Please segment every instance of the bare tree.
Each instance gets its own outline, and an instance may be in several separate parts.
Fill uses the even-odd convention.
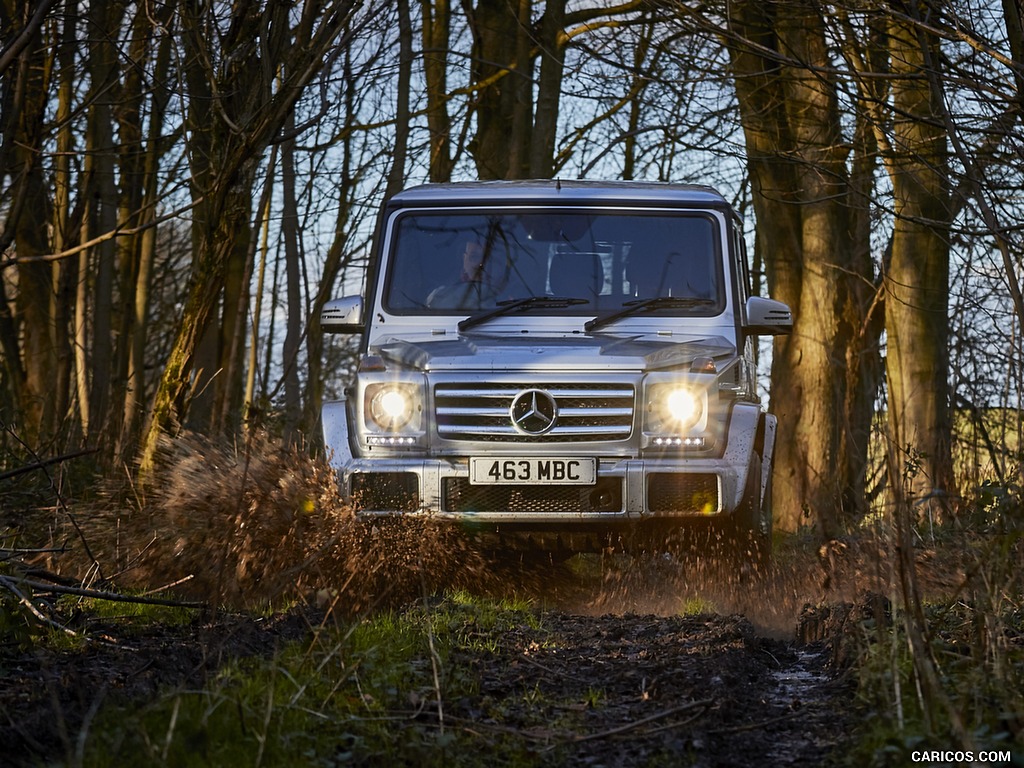
[[[950,202],[947,138],[940,116],[941,93],[932,88],[926,72],[937,48],[937,39],[910,20],[895,12],[889,19],[887,39],[892,82],[893,139],[891,155],[887,163],[893,188],[895,217],[890,264],[885,275],[886,296],[887,374],[889,393],[889,420],[898,448],[912,451],[909,460],[922,465],[913,476],[910,491],[920,499],[936,493],[956,496],[951,463],[951,422],[948,386],[948,319]]]
[[[772,5],[750,2],[731,3],[727,37],[747,146],[748,168],[752,181],[760,249],[773,295],[791,305],[796,315],[793,335],[776,343],[772,374],[772,408],[780,417],[775,493],[778,522],[791,529],[806,522],[817,522],[827,536],[837,534],[842,500],[856,483],[856,465],[846,461],[846,424],[861,421],[870,404],[866,398],[849,398],[848,387],[863,383],[847,374],[848,361],[857,359],[867,339],[859,319],[865,315],[863,291],[853,293],[849,283],[860,280],[871,283],[871,264],[856,255],[849,201],[852,193],[846,162],[847,147],[842,137],[837,86],[829,56],[824,19],[816,1]],[[845,418],[845,409],[858,409]]]
[[[190,149],[193,159],[193,189],[197,200],[195,250],[190,293],[183,314],[181,327],[156,394],[152,419],[143,452],[143,467],[150,465],[161,435],[185,414],[190,377],[198,344],[211,320],[227,280],[233,253],[239,248],[239,234],[248,232],[251,215],[251,191],[256,159],[281,130],[297,102],[335,47],[342,45],[359,29],[348,22],[357,5],[353,0],[308,4],[297,19],[291,19],[289,8],[272,4],[251,7],[249,14],[223,19],[214,16],[210,6],[181,6],[193,110],[208,105],[208,111],[192,113]],[[275,73],[280,64],[285,76],[275,84]]]
[[[0,239],[0,253],[12,245],[18,259],[16,276],[10,278],[5,267],[0,298],[0,338],[3,342],[6,372],[15,412],[4,419],[22,425],[25,440],[33,446],[52,435],[57,417],[51,396],[51,376],[58,366],[59,353],[53,342],[55,337],[52,314],[54,289],[51,265],[39,258],[49,252],[47,233],[52,203],[46,189],[42,157],[49,78],[52,69],[50,55],[43,43],[43,30],[33,14],[33,3],[7,0],[0,5],[0,25],[3,29],[4,50],[16,51],[3,84],[3,149],[0,153],[0,174],[11,181],[4,202],[8,212]],[[8,285],[17,285],[16,301],[13,308],[7,298]]]

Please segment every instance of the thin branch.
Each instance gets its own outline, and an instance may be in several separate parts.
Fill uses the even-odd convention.
[[[84,597],[112,602],[118,602],[195,609],[206,609],[210,606],[205,603],[180,601],[168,599],[126,595],[107,591],[76,587],[55,585],[22,578],[0,576],[2,583],[10,588],[13,583],[24,585],[35,590]]]
[[[74,637],[79,637],[77,633],[59,624],[41,612],[24,593],[19,590],[17,584],[14,580],[3,575],[0,575],[0,586],[4,587],[18,598],[19,602],[27,608],[37,620],[52,628]]]
[[[630,722],[614,728],[582,736],[575,736],[570,742],[576,743],[601,739],[627,732],[656,721],[674,715],[700,708],[710,707],[715,702],[713,698],[707,699],[699,700],[665,710],[635,721]]]
[[[17,38],[0,53],[0,77],[14,60],[30,43],[33,36],[38,32],[51,8],[55,5],[57,0],[46,0],[38,5],[35,12]]]
[[[39,461],[33,463],[19,468],[0,473],[0,481],[41,469],[48,466],[84,456],[94,454],[98,452],[98,448],[85,449]]]

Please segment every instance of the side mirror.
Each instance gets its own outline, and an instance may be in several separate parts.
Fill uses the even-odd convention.
[[[363,300],[361,296],[348,296],[326,302],[320,312],[320,328],[323,333],[360,333],[364,330],[363,325]]]
[[[783,335],[791,333],[793,325],[792,312],[786,304],[775,300],[758,297],[749,297],[746,303],[746,322],[743,329],[749,334],[758,335]]]

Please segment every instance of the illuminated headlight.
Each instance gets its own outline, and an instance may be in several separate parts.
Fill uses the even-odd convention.
[[[420,396],[418,387],[408,384],[388,383],[366,387],[366,411],[368,426],[376,427],[389,432],[395,432],[409,425],[420,409]]]
[[[684,426],[690,426],[697,422],[701,415],[701,403],[688,388],[680,387],[670,391],[666,399],[665,405],[668,413],[675,421]]]
[[[665,385],[653,390],[651,406],[652,414],[656,420],[661,422],[661,427],[676,430],[686,430],[691,428],[701,420],[704,411],[703,392],[696,392],[686,385]]]

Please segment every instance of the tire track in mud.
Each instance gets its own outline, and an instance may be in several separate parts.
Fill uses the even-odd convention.
[[[709,766],[732,765],[820,765],[840,746],[849,712],[850,690],[831,681],[827,669],[827,652],[821,647],[798,647],[793,643],[759,636],[745,617],[708,614],[675,617],[637,614],[592,616],[548,611],[540,613],[540,629],[522,629],[491,656],[465,655],[455,662],[472,668],[480,683],[480,697],[448,707],[450,713],[480,727],[510,729],[536,741],[538,765],[635,766],[658,764]]]
[[[484,700],[527,690],[537,690],[542,701],[601,702],[581,708],[571,726],[560,729],[543,724],[565,720],[557,709],[531,713],[501,706],[502,726],[546,737],[544,749],[559,754],[550,764],[640,766],[664,760],[677,765],[821,765],[842,745],[853,716],[851,685],[834,680],[831,645],[820,641],[828,631],[809,634],[799,626],[805,604],[822,599],[821,570],[807,566],[779,569],[752,579],[717,560],[659,558],[576,558],[565,566],[537,565],[523,567],[518,575],[519,595],[540,604],[540,631],[524,633],[510,649],[478,669]],[[480,708],[466,714],[480,718]],[[482,666],[481,659],[464,661]],[[851,589],[863,586],[850,580]]]

